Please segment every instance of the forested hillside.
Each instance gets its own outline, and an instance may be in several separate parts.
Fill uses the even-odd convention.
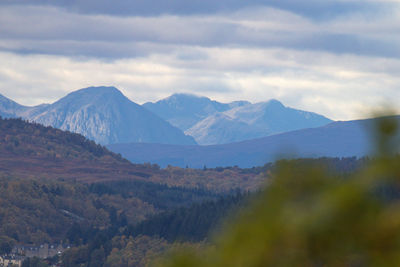
[[[185,250],[174,254],[164,260],[159,266],[177,267],[182,266],[331,266],[397,266],[400,258],[400,216],[399,212],[400,200],[400,158],[399,153],[400,143],[398,137],[399,128],[396,119],[387,117],[379,121],[374,134],[376,151],[373,159],[362,161],[360,165],[354,165],[339,172],[333,171],[334,165],[324,167],[320,161],[304,160],[286,160],[278,162],[275,167],[272,178],[267,186],[237,218],[218,234],[215,240],[200,250]]]
[[[116,154],[78,134],[67,132],[18,119],[0,119],[0,238],[11,244],[40,244],[44,242],[68,242],[80,244],[91,238],[91,233],[114,226],[133,225],[157,213],[207,200],[214,200],[238,189],[242,190],[255,189],[262,179],[258,171],[234,168],[194,170],[171,167],[162,170],[157,165],[143,164],[133,164]],[[77,239],[77,226],[88,227],[94,231],[82,231]],[[85,237],[86,232],[90,235]]]
[[[128,228],[125,234],[136,237],[140,235],[163,238],[169,242],[199,242],[208,238],[213,231],[222,226],[222,221],[228,217],[231,212],[237,212],[247,201],[250,198],[248,194],[241,194],[237,194],[221,198],[216,201],[207,201],[194,204],[189,207],[183,207],[158,214],[152,216],[148,219]]]
[[[86,237],[80,245],[66,252],[63,256],[63,266],[68,267],[72,267],[78,264],[83,264],[83,266],[142,266],[157,257],[159,257],[169,248],[176,246],[194,246],[199,245],[208,238],[210,233],[218,227],[231,212],[236,212],[245,202],[249,197],[248,195],[236,194],[237,195],[228,196],[212,201],[208,201],[196,204],[186,207],[182,207],[164,212],[138,224],[133,224],[117,230],[114,226],[102,231],[95,231],[94,235],[84,233],[93,233],[90,228],[76,226],[72,231]]]
[[[137,222],[144,219],[149,214],[154,213],[156,209],[151,205],[135,197],[123,198],[120,196],[101,196],[91,193],[86,185],[55,181],[33,180],[28,180],[9,177],[0,177],[0,236],[7,236],[13,239],[13,243],[28,244],[41,244],[45,242],[59,242],[63,240],[67,241],[66,234],[75,222],[90,225],[94,228],[102,228],[110,226],[118,218],[123,218],[131,222]]]
[[[275,170],[275,164],[270,163],[263,166],[244,169],[236,167],[225,167],[194,169],[169,166],[163,170],[158,165],[144,164],[133,164],[103,147],[79,135],[31,123],[18,119],[0,119],[0,245],[4,248],[9,248],[16,244],[40,244],[44,242],[62,242],[70,244],[74,247],[62,256],[63,266],[124,266],[141,266],[173,246],[200,246],[221,223],[227,215],[241,207],[243,202],[248,197],[239,192],[257,191]],[[294,160],[300,165],[309,162],[313,162],[344,175],[352,172],[364,165],[367,159],[347,158],[322,158],[317,160],[309,159]]]
[[[94,260],[101,266],[146,266],[150,261],[161,257],[167,250],[175,247],[194,248],[202,247],[212,241],[212,236],[225,228],[230,223],[234,222],[245,208],[256,199],[261,191],[250,193],[237,193],[213,200],[208,200],[201,203],[195,203],[189,206],[170,209],[160,213],[152,215],[147,219],[139,223],[129,225],[120,232],[103,232],[101,242],[93,243],[95,239],[91,238],[87,243],[75,248],[64,255],[65,266],[74,266],[78,263],[88,266],[92,266]],[[254,169],[254,171],[265,170],[274,173],[278,171],[277,166],[288,164],[295,169],[300,169],[304,166],[313,165],[325,170],[330,173],[335,174],[335,179],[339,180],[345,178],[369,164],[370,159],[342,158],[323,158],[319,159],[302,159],[286,161],[281,161],[277,164],[273,164]],[[96,258],[99,254],[103,257]],[[83,229],[77,232],[85,232]]]
[[[228,192],[240,188],[245,190],[254,189],[263,179],[253,172],[244,172],[238,168],[228,168],[221,172],[212,169],[202,170],[185,169],[173,167],[162,169],[157,165],[145,164],[133,164],[116,154],[78,134],[73,133],[24,121],[20,119],[0,119],[0,173],[21,178],[44,178],[89,183],[109,181],[129,180],[153,182],[178,187],[202,188],[218,192]]]

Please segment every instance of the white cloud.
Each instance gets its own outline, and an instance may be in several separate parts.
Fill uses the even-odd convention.
[[[24,104],[30,105],[54,101],[73,90],[93,85],[115,85],[135,102],[153,101],[176,92],[190,92],[208,96],[220,101],[249,100],[254,102],[276,98],[293,107],[314,111],[335,119],[349,119],[358,118],[377,105],[399,101],[400,61],[399,9],[397,5],[391,11],[367,12],[360,10],[342,15],[337,14],[330,19],[320,20],[291,11],[268,7],[248,8],[232,11],[190,15],[167,14],[158,16],[117,16],[76,13],[55,7],[43,6],[0,6],[0,69],[0,93]]]
[[[398,87],[400,78],[397,74],[400,67],[400,60],[350,55],[337,55],[321,52],[298,51],[285,49],[193,48],[188,47],[177,47],[169,54],[156,54],[146,57],[105,62],[100,60],[92,59],[81,61],[60,56],[26,55],[18,55],[10,53],[0,53],[0,62],[8,62],[7,66],[0,65],[0,92],[11,98],[28,105],[54,101],[73,90],[94,85],[113,85],[118,87],[132,100],[140,103],[157,100],[175,92],[190,92],[208,96],[221,101],[231,101],[243,99],[255,102],[276,98],[290,106],[317,112],[335,119],[351,119],[362,117],[365,111],[382,103],[387,103],[400,98]],[[200,53],[206,56],[188,61],[179,57],[181,51],[187,53],[193,49],[194,54]]]
[[[357,13],[321,22],[291,12],[268,7],[248,8],[230,13],[185,16],[167,15],[148,17],[120,17],[105,15],[76,14],[55,7],[27,6],[10,6],[0,8],[0,24],[3,28],[0,32],[0,48],[8,51],[66,55],[71,56],[84,56],[108,58],[119,58],[139,56],[155,52],[152,48],[144,48],[141,44],[154,44],[158,47],[172,45],[187,45],[209,47],[241,46],[252,47],[284,47],[298,49],[329,51],[335,53],[350,53],[363,54],[400,56],[399,46],[400,40],[395,33],[399,31],[400,21],[395,13],[390,15]]]

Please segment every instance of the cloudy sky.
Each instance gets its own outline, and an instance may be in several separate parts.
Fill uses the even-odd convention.
[[[0,93],[22,104],[33,105],[45,102],[50,103],[72,91],[89,86],[114,85],[133,101],[140,103],[156,100],[177,92],[196,93],[224,102],[236,100],[263,101],[274,98],[289,106],[321,113],[333,119],[347,120],[364,117],[369,111],[383,105],[394,105],[400,102],[400,0],[217,0],[50,0],[0,0]]]

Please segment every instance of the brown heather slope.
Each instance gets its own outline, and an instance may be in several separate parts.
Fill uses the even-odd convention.
[[[0,119],[0,172],[20,177],[30,177],[53,178],[69,180],[74,180],[87,183],[119,179],[136,179],[143,180],[147,177],[151,176],[151,170],[147,167],[143,165],[134,165],[120,156],[107,150],[107,149],[88,140],[81,135],[68,132],[23,121],[19,119]]]
[[[250,190],[255,189],[262,182],[263,178],[253,171],[244,171],[238,168],[226,168],[221,170],[211,169],[205,170],[185,169],[174,167],[169,167],[161,170],[157,165],[145,164],[133,164],[116,154],[78,134],[73,133],[24,121],[20,119],[0,119],[0,174],[24,178],[46,178],[87,183],[92,183],[123,180],[138,180],[158,183],[181,187],[196,188],[204,188],[209,190],[221,192],[235,189]]]

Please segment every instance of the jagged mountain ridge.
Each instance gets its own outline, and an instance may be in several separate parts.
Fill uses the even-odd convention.
[[[184,131],[190,128],[200,121],[218,112],[226,111],[235,107],[251,104],[246,101],[237,101],[227,104],[218,102],[205,97],[201,97],[191,94],[185,94],[181,93],[179,94],[174,94],[164,99],[158,101],[154,103],[150,102],[143,104],[144,107],[171,123],[173,125]]]
[[[0,115],[4,117],[19,117],[64,130],[79,133],[90,139],[102,144],[142,142],[149,143],[176,144],[196,144],[195,140],[202,145],[223,144],[263,137],[278,133],[325,125],[332,121],[322,116],[314,113],[292,109],[275,100],[253,104],[246,101],[239,101],[228,103],[221,103],[208,98],[187,94],[174,94],[155,103],[146,103],[141,106],[129,100],[117,89],[113,87],[89,87],[71,93],[54,103],[30,107],[22,106],[3,96],[0,97]]]
[[[154,103],[149,102],[142,105],[182,130],[188,135],[192,136],[199,145],[207,145],[222,144],[241,141],[268,136],[274,134],[301,129],[323,126],[333,121],[315,113],[298,110],[286,107],[277,100],[272,100],[253,104],[246,101],[239,101],[228,103],[221,103],[208,98],[189,94],[175,94]]]
[[[244,105],[226,111],[217,113],[204,119],[189,129],[184,132],[187,134],[193,136],[198,143],[202,145],[209,145],[230,143],[269,136],[274,134],[307,128],[312,128],[322,126],[333,121],[315,113],[298,110],[286,107],[280,102],[274,99],[270,101]]]
[[[42,105],[35,107],[26,107],[16,104],[10,103],[7,98],[2,99],[3,106],[8,108],[3,110],[5,117],[18,117],[64,130],[79,133],[101,144],[106,144],[126,142],[142,142],[172,144],[196,144],[193,138],[184,134],[181,130],[171,125],[156,115],[125,97],[119,90],[114,87],[89,87],[71,93],[52,104],[48,105]]]

